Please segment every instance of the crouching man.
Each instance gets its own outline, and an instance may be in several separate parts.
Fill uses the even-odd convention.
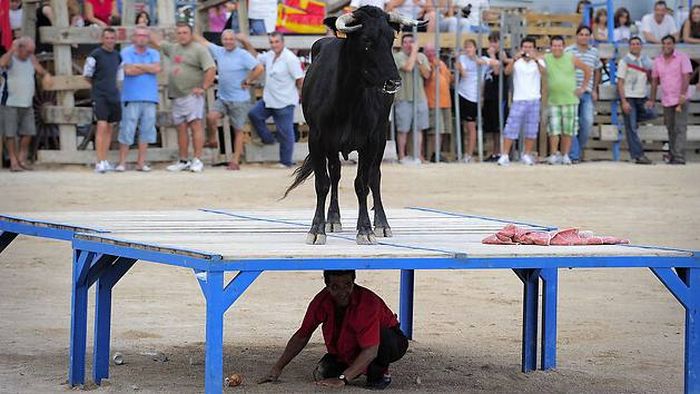
[[[319,361],[314,374],[318,385],[333,387],[341,387],[364,373],[367,377],[366,386],[372,389],[385,389],[392,381],[388,370],[389,364],[397,361],[404,356],[408,347],[408,340],[400,329],[396,315],[389,309],[381,298],[371,291],[354,283],[356,276],[354,269],[346,271],[324,271],[325,288],[314,297],[309,306],[301,326],[288,342],[283,353],[267,375],[257,383],[275,382],[279,377],[284,367],[296,357],[307,344],[316,328],[321,324],[324,339],[328,353]]]

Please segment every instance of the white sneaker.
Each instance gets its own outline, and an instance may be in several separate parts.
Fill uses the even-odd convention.
[[[523,154],[522,159],[521,157],[521,162],[526,165],[530,166],[535,164],[534,159],[528,154]]]
[[[100,173],[105,173],[112,170],[111,165],[106,161],[101,161],[95,164],[95,172]]]
[[[194,158],[190,166],[190,170],[191,172],[200,173],[204,170],[204,165],[199,158]]]
[[[567,154],[563,156],[561,160],[561,164],[566,165],[572,165],[572,161],[569,156],[568,154]]]
[[[509,156],[506,154],[502,154],[497,161],[497,164],[500,166],[509,166],[510,164]]]
[[[114,170],[116,172],[124,172],[126,171],[126,167],[123,165],[120,164],[116,166]]]
[[[171,172],[178,172],[182,171],[189,170],[191,166],[191,162],[189,161],[184,162],[180,161],[168,166],[166,169]]]
[[[561,164],[562,158],[561,154],[558,152],[557,152],[553,154],[549,156],[548,156],[546,160],[548,164],[553,165]]]
[[[462,161],[464,163],[471,163],[472,161],[472,156],[470,155],[464,155]]]

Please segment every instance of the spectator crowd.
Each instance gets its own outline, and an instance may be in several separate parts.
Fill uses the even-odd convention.
[[[372,4],[425,21],[424,30],[487,32],[488,44],[483,50],[474,39],[467,38],[456,53],[441,53],[432,45],[421,46],[412,32],[403,32],[394,59],[402,79],[402,87],[395,97],[393,117],[399,163],[406,164],[437,159],[436,150],[453,159],[456,141],[461,140],[462,162],[471,163],[479,154],[477,144],[478,129],[483,131],[486,159],[507,167],[516,156],[527,166],[538,163],[535,146],[542,122],[546,122],[549,155],[542,161],[552,165],[581,163],[594,125],[594,116],[604,68],[596,43],[613,41],[627,44],[630,51],[617,62],[616,85],[631,160],[639,164],[652,164],[644,151],[639,132],[639,124],[661,115],[668,131],[669,153],[665,160],[671,164],[685,164],[689,102],[698,79],[697,63],[675,48],[677,43],[700,43],[700,5],[692,6],[683,24],[677,24],[664,0],[655,2],[653,10],[636,24],[625,7],[615,11],[610,32],[605,8],[594,9],[587,0],[580,0],[575,11],[584,15],[584,23],[577,27],[575,41],[567,43],[562,36],[551,36],[548,49],[542,50],[534,38],[524,37],[517,48],[507,52],[497,31],[489,33],[482,21],[492,17],[488,1],[352,0],[350,8]],[[254,135],[252,143],[260,146],[279,143],[279,167],[292,168],[295,138],[294,117],[305,72],[297,55],[285,46],[283,34],[275,31],[277,0],[248,2],[248,34],[240,32],[237,1],[209,9],[208,27],[220,37],[196,34],[189,23],[178,22],[174,43],[164,39],[149,28],[153,21],[145,8],[137,11],[131,44],[118,51],[116,30],[109,26],[121,24],[121,2],[114,0],[67,0],[71,26],[93,25],[101,29],[101,45],[88,54],[82,74],[90,83],[95,123],[96,172],[126,171],[129,148],[136,142],[138,149],[135,170],[148,172],[147,147],[157,141],[156,125],[160,100],[158,81],[163,56],[169,61],[167,93],[178,138],[179,158],[167,170],[203,172],[203,148],[216,146],[220,120],[228,118],[234,132],[233,156],[227,168],[240,170],[244,126],[249,121]],[[39,63],[34,53],[49,49],[27,37],[16,37],[0,58],[2,134],[13,171],[30,170],[28,151],[36,130],[32,101],[35,91],[35,75],[41,76],[43,84],[51,84],[52,77]],[[53,13],[49,2],[43,0],[37,9],[37,27],[53,25]],[[21,0],[10,0],[11,28],[16,36],[22,20]],[[119,162],[112,164],[107,158],[114,127],[118,122]],[[268,35],[269,50],[259,54],[249,41],[249,35]],[[645,43],[661,44],[662,51],[653,59],[642,53]],[[217,85],[216,100],[205,112],[205,92]],[[263,82],[262,100],[251,102],[251,87]],[[661,114],[654,110],[657,91],[661,93]],[[265,122],[272,117],[277,131],[272,133]],[[409,138],[412,130],[418,130],[416,138]],[[414,156],[408,154],[413,139]]]

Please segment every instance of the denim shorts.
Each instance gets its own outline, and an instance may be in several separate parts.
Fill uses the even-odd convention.
[[[139,143],[155,143],[157,138],[156,135],[156,123],[157,103],[136,101],[134,102],[126,102],[122,103],[122,119],[120,125],[118,140],[120,144],[131,145],[134,143],[134,139],[137,128],[139,131]]]
[[[248,117],[248,113],[251,106],[249,101],[226,101],[219,99],[217,99],[214,104],[212,110],[213,111],[229,117],[231,123],[234,128],[239,130],[243,128]]]
[[[413,102],[409,101],[396,101],[394,105],[394,112],[397,132],[406,133],[412,131],[413,113]],[[426,101],[416,103],[416,118],[417,130],[421,131],[429,128],[429,115]]]

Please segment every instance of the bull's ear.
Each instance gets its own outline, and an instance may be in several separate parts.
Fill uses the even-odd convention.
[[[323,23],[329,28],[335,32],[337,32],[337,29],[335,23],[337,19],[337,17],[328,17],[324,19]]]

